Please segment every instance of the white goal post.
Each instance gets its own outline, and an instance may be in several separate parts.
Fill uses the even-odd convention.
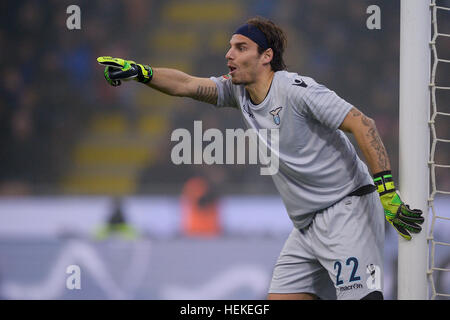
[[[428,123],[430,116],[430,93],[429,89],[431,57],[430,51],[431,25],[430,0],[401,0],[400,7],[400,82],[399,101],[400,105],[399,114],[399,190],[403,200],[411,206],[422,210],[425,220],[420,234],[414,235],[412,241],[407,241],[399,236],[398,251],[398,299],[419,300],[428,300],[427,270],[428,266],[427,224],[429,187],[429,169],[428,165],[430,145],[430,134]]]

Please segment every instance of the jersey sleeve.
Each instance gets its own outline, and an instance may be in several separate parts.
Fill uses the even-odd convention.
[[[334,130],[338,129],[341,124],[348,113],[353,106],[349,103],[340,97],[333,91],[320,84],[315,83],[307,88],[301,98],[301,104],[303,108],[303,112],[311,116],[324,125]]]
[[[238,108],[238,106],[233,89],[233,85],[231,81],[231,77],[227,75],[224,75],[219,77],[211,77],[209,78],[215,82],[217,88],[218,96],[216,107],[227,107]]]

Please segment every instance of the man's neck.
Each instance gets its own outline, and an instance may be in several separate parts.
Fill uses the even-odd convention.
[[[245,87],[250,96],[251,100],[253,104],[259,104],[263,102],[269,91],[272,83],[273,78],[275,73],[273,71],[269,71],[269,72],[261,74],[261,76],[253,83],[246,86]]]

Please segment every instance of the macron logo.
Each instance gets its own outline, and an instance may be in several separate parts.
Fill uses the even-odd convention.
[[[296,82],[291,85],[300,86],[306,88],[307,86],[307,84],[303,81],[305,80],[299,79],[295,79],[294,82]]]

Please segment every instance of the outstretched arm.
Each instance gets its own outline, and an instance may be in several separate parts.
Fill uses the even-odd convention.
[[[216,105],[218,96],[216,84],[210,79],[191,76],[181,71],[167,68],[153,68],[153,80],[146,85],[152,88],[167,94],[174,96],[185,97],[189,97],[194,99],[200,101]]]
[[[133,61],[119,58],[115,58],[108,56],[103,56],[96,59],[99,63],[105,66],[104,75],[109,84],[113,86],[119,86],[121,81],[136,80],[147,85],[152,88],[172,96],[189,97],[196,100],[216,105],[218,96],[216,84],[211,79],[205,78],[195,77],[178,70],[166,68],[152,68],[147,65],[139,64]]]

